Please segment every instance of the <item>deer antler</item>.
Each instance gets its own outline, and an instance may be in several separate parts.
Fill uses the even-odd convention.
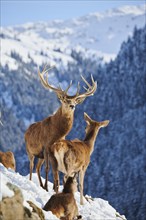
[[[81,74],[82,81],[83,80],[85,82],[88,87],[88,88],[83,87],[86,89],[86,92],[82,94],[79,95],[79,84],[78,86],[78,90],[76,94],[76,99],[83,99],[87,97],[88,96],[90,96],[94,94],[97,88],[97,83],[98,82],[94,81],[92,74],[91,76],[92,84],[91,86]]]
[[[38,74],[40,78],[42,84],[45,88],[50,89],[58,93],[60,93],[61,92],[62,94],[62,91],[61,88],[56,88],[52,86],[48,83],[48,76],[46,74],[48,71],[54,68],[54,66],[51,67],[47,69],[46,68],[47,65],[46,65],[41,73],[39,69],[38,72]]]
[[[66,95],[68,91],[72,84],[72,80],[71,79],[70,84],[65,91]]]
[[[45,74],[50,70],[52,69],[56,66],[53,66],[47,69],[46,68],[47,65],[46,65],[41,73],[39,69],[38,73],[43,86],[48,89],[50,89],[56,92],[57,93],[63,94],[67,94],[68,91],[72,84],[72,81],[71,81],[69,86],[68,86],[66,90],[62,90],[61,85],[60,87],[60,83],[58,88],[56,88],[54,87],[48,83],[48,74]]]
[[[65,95],[67,95],[67,93],[72,84],[72,80],[66,90],[63,90],[59,84],[59,87],[57,88],[54,87],[48,83],[48,74],[46,74],[48,71],[54,68],[54,66],[50,67],[51,68],[46,69],[46,65],[41,73],[39,69],[39,71],[38,72],[39,76],[42,84],[45,88],[50,89],[56,92],[57,93]],[[75,95],[73,97],[77,100],[81,99],[85,99],[88,95],[89,96],[93,95],[96,90],[97,86],[97,84],[94,80],[92,74],[91,76],[92,84],[91,86],[81,74],[82,81],[83,80],[88,87],[89,88],[85,88],[86,92],[82,94],[79,94],[80,86],[79,82],[78,84],[77,91]]]
[[[77,91],[75,95],[76,96],[80,95],[79,94],[80,88],[80,83],[78,81]]]

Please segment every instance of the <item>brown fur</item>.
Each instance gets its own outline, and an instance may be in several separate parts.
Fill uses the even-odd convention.
[[[78,212],[78,208],[74,197],[74,192],[75,192],[77,187],[76,184],[75,177],[69,177],[67,180],[62,193],[60,193],[53,195],[45,205],[43,209],[46,211],[50,211],[60,219],[63,220],[73,220],[74,218],[79,216]]]
[[[14,155],[11,151],[5,152],[0,151],[0,163],[2,163],[6,168],[10,168],[14,170],[14,172],[16,168],[16,164],[15,160]]]
[[[45,155],[46,163],[46,177],[45,188],[47,191],[48,172],[49,168],[48,161],[49,160],[48,155],[48,150],[51,145],[56,141],[60,139],[62,139],[68,134],[72,127],[73,122],[74,110],[64,104],[62,104],[62,105],[55,114],[47,118],[42,121],[32,124],[27,130],[25,134],[26,149],[30,160],[30,181],[31,179],[33,167],[33,161],[35,156],[39,157],[39,161],[37,167],[37,172],[41,187],[42,186],[43,187],[42,181],[40,175],[40,168],[42,164],[44,161],[44,157]]]
[[[83,204],[83,185],[85,172],[90,162],[90,155],[92,154],[94,147],[95,140],[99,130],[101,127],[105,127],[108,125],[109,121],[97,122],[93,120],[85,113],[84,112],[84,117],[87,123],[86,132],[86,136],[84,140],[85,141],[78,140],[78,139],[71,141],[65,140],[61,140],[55,143],[54,144],[51,148],[51,160],[53,170],[54,178],[54,184],[56,185],[58,184],[58,171],[64,172],[66,177],[71,176],[75,173],[79,172],[80,185],[80,203]],[[57,185],[55,189],[58,189]]]
[[[92,81],[93,85],[89,85],[87,81],[83,78],[85,82],[88,86],[89,87],[88,91],[83,94],[79,95],[79,91],[77,91],[76,95],[72,96],[67,95],[67,92],[71,85],[68,87],[66,91],[54,88],[55,87],[50,86],[43,76],[47,71],[44,69],[42,73],[39,73],[40,78],[42,83],[46,88],[53,89],[56,93],[58,97],[62,104],[55,114],[39,122],[37,122],[31,125],[27,130],[25,134],[26,150],[27,151],[30,162],[30,181],[32,178],[32,173],[34,165],[34,158],[35,156],[39,158],[39,160],[36,169],[38,175],[39,181],[41,186],[47,190],[48,190],[48,186],[47,182],[48,182],[49,160],[50,156],[49,155],[49,149],[53,143],[54,144],[57,140],[64,139],[65,137],[70,131],[73,125],[74,111],[76,105],[84,101],[84,100],[87,96],[91,96],[96,90],[96,81],[95,83],[92,77]],[[40,172],[41,167],[44,161],[45,159],[45,168],[46,174],[45,183],[44,187],[41,179]]]

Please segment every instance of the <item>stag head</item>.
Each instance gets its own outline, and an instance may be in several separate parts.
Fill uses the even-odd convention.
[[[94,80],[92,76],[91,75],[92,85],[89,84],[83,76],[81,76],[82,80],[84,81],[88,88],[86,88],[84,87],[86,91],[85,93],[79,94],[80,86],[78,82],[78,85],[76,94],[71,96],[67,94],[68,92],[68,91],[72,85],[72,80],[70,83],[68,87],[64,91],[60,86],[60,84],[57,88],[53,86],[48,83],[48,74],[47,74],[49,70],[50,70],[55,67],[53,66],[48,69],[44,68],[42,72],[39,71],[38,73],[42,84],[46,89],[50,89],[54,91],[62,104],[66,106],[65,107],[70,109],[73,110],[74,110],[76,105],[82,103],[85,99],[85,98],[94,94],[97,88],[97,84]]]

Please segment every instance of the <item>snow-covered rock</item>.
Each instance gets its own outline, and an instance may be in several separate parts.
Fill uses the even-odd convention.
[[[33,202],[34,204],[40,208],[42,208],[54,192],[52,189],[53,188],[53,184],[49,182],[48,184],[49,188],[49,191],[47,192],[40,187],[38,182],[37,175],[33,173],[33,181],[29,181],[29,176],[22,176],[18,173],[16,173],[10,169],[6,169],[3,165],[0,164],[0,180],[1,184],[0,193],[0,201],[5,197],[10,197],[14,195],[14,193],[8,188],[7,183],[10,183],[15,185],[21,189],[23,195],[24,201],[24,206],[30,209],[30,207],[28,203],[27,202],[28,200]],[[105,220],[109,219],[112,220],[116,220],[125,219],[125,217],[120,215],[108,202],[102,199],[98,198],[90,199],[90,197],[88,197],[88,201],[85,200],[85,203],[82,207],[79,203],[80,199],[80,195],[78,191],[77,193],[76,191],[75,196],[79,208],[79,212],[82,216],[84,220]],[[53,220],[58,219],[51,212],[47,212],[43,211],[45,216],[45,220]]]

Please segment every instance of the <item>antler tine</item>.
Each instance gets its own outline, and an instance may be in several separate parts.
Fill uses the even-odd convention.
[[[82,81],[83,80],[86,84],[90,89],[91,86],[81,74]]]
[[[47,69],[46,68],[47,65],[46,64],[41,74],[40,69],[38,72],[39,76],[44,87],[48,89],[51,89],[57,93],[62,93],[63,92],[61,88],[56,88],[52,86],[48,83],[48,75],[46,75],[45,74],[50,70],[56,66],[53,66]],[[46,80],[45,77],[45,76],[46,76]]]
[[[60,84],[59,82],[59,88],[62,92],[63,91]]]
[[[94,79],[91,73],[91,78],[93,85],[95,83]]]
[[[92,85],[89,84],[82,75],[81,76],[83,80],[86,84],[88,87],[89,88],[87,88],[83,86],[83,87],[86,91],[86,92],[77,96],[76,98],[78,99],[82,98],[80,99],[84,99],[88,96],[89,96],[93,95],[96,90],[97,86],[97,82],[95,81],[94,80],[92,75],[91,74]]]
[[[66,95],[68,91],[72,84],[72,80],[71,80],[69,85],[65,91]]]
[[[50,70],[56,67],[55,66],[55,65],[50,67],[47,69],[46,70],[47,65],[48,64],[46,64],[42,72],[39,71],[40,74],[43,75],[49,71]]]
[[[80,82],[78,82],[77,90],[76,95],[76,96],[79,95],[80,87]]]
[[[87,92],[88,90],[84,85],[83,87]]]
[[[38,74],[44,87],[47,88],[47,84],[46,81],[43,76],[44,74],[44,72],[42,72],[41,74],[40,69],[38,69]]]
[[[47,65],[48,64],[46,64],[41,74],[41,71],[40,74],[44,75],[46,73],[50,70],[54,68],[55,66],[55,65],[47,69],[46,70]]]

